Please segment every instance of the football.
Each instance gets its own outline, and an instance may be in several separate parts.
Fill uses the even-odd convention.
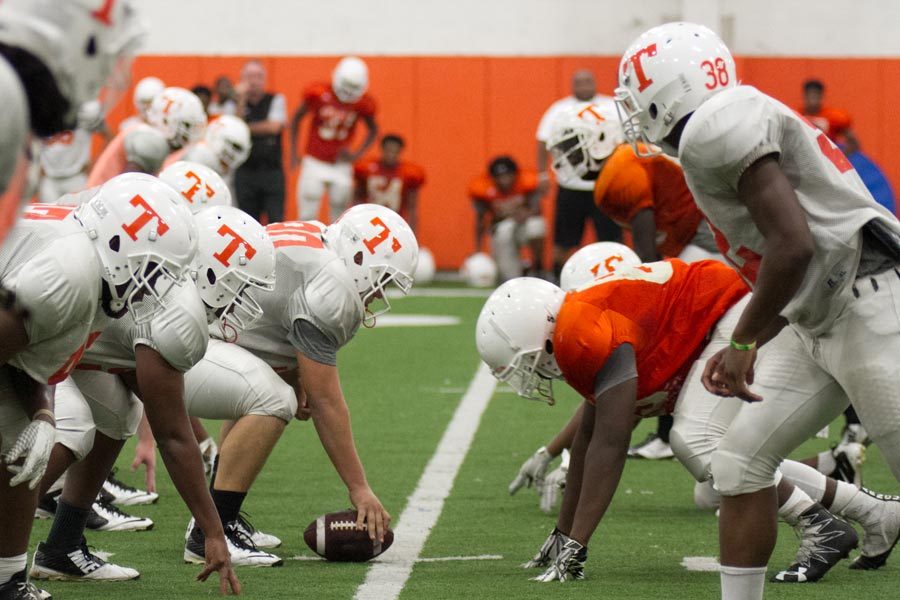
[[[394,536],[392,529],[387,529],[382,543],[370,540],[367,530],[356,530],[357,512],[353,509],[322,515],[308,525],[304,533],[304,540],[312,551],[330,561],[343,562],[365,562],[383,553],[392,545]]]

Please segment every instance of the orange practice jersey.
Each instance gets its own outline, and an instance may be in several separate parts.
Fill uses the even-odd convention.
[[[612,219],[622,225],[628,225],[641,210],[653,209],[657,232],[657,250],[662,258],[674,258],[679,256],[683,249],[695,235],[702,218],[685,181],[681,167],[675,162],[663,156],[648,158],[639,158],[630,144],[621,144],[606,160],[595,185],[594,196],[596,205]]]
[[[823,106],[817,114],[807,114],[802,107],[797,112],[832,139],[838,141],[843,135],[852,125],[852,121],[848,112],[841,109]]]
[[[589,401],[594,402],[595,377],[614,350],[624,343],[630,343],[635,350],[638,378],[638,400],[661,391],[669,392],[668,412],[674,407],[674,400],[692,363],[703,349],[708,333],[724,313],[748,293],[749,289],[733,269],[717,261],[708,260],[689,264],[675,259],[636,266],[613,273],[568,294],[559,312],[553,340],[554,354],[566,381]]]
[[[538,180],[537,175],[533,170],[522,169],[519,173],[510,191],[504,192],[497,188],[489,174],[483,174],[472,181],[469,186],[468,193],[473,200],[487,203],[490,207],[492,213],[499,218],[508,217],[512,209],[524,203],[525,197],[538,189]]]
[[[425,181],[425,174],[422,168],[405,160],[392,167],[386,167],[377,159],[373,158],[357,163],[354,168],[356,183],[359,189],[364,190],[364,201],[385,206],[404,216],[406,211],[405,200],[408,193],[421,187]]]
[[[128,133],[134,129],[136,125],[120,131],[109,143],[104,149],[91,169],[86,186],[86,189],[100,185],[112,178],[124,172],[127,163],[127,159],[125,145],[125,140]]]
[[[341,149],[347,146],[360,118],[374,117],[376,110],[376,105],[374,100],[369,94],[365,94],[354,103],[345,104],[336,97],[329,83],[317,83],[309,86],[303,93],[303,101],[312,117],[312,123],[305,153],[324,162],[335,162]]]

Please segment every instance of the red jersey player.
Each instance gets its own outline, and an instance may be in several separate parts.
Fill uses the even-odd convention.
[[[803,83],[804,97],[804,105],[799,112],[808,120],[834,141],[842,144],[845,152],[849,155],[859,150],[859,142],[852,129],[852,120],[850,114],[845,110],[823,104],[825,85],[819,80],[811,79]]]
[[[406,145],[404,139],[397,134],[386,134],[381,141],[381,157],[363,160],[354,166],[356,198],[358,202],[365,202],[383,205],[401,214],[415,232],[417,228],[417,213],[418,191],[425,181],[425,174],[420,166],[401,159],[400,155]]]
[[[331,220],[335,219],[347,206],[351,198],[353,182],[353,164],[367,149],[377,136],[376,107],[374,100],[366,91],[368,84],[368,72],[366,64],[357,57],[344,57],[333,71],[331,83],[321,82],[312,84],[305,89],[302,103],[293,116],[291,127],[291,153],[293,165],[302,164],[297,190],[298,211],[300,220],[318,220],[321,199],[324,192],[328,192]],[[313,115],[302,163],[297,148],[300,121],[308,114]],[[351,152],[349,145],[359,119],[364,121],[368,131],[365,139],[357,150]]]

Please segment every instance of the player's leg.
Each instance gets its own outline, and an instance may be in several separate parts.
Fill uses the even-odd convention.
[[[139,574],[136,570],[108,563],[90,552],[83,535],[90,520],[92,528],[117,529],[128,520],[121,517],[113,507],[100,506],[96,500],[107,474],[124,444],[124,439],[111,439],[110,420],[117,421],[116,430],[120,431],[124,428],[122,416],[136,423],[140,416],[140,406],[132,407],[129,393],[123,386],[107,385],[118,381],[117,377],[103,373],[90,373],[94,384],[92,392],[103,395],[108,406],[117,406],[112,415],[100,416],[97,412],[97,404],[90,402],[76,385],[77,374],[56,386],[56,409],[66,427],[62,434],[57,436],[57,445],[64,445],[77,461],[69,467],[61,495],[56,502],[54,520],[46,540],[37,546],[30,575],[38,579],[81,580],[126,580],[138,578]],[[128,525],[136,524],[145,529],[152,526],[152,521],[138,519]],[[43,482],[47,487],[59,475],[53,474]],[[97,426],[96,417],[101,416],[103,425]]]
[[[285,180],[283,171],[280,169],[273,169],[264,172],[265,176],[261,184],[262,191],[264,198],[264,209],[267,216],[267,223],[283,222],[284,218],[285,192]]]
[[[329,203],[329,212],[330,222],[334,222],[349,206],[353,192],[353,168],[351,163],[343,162],[339,162],[329,166],[332,171],[331,183],[328,195]]]
[[[579,201],[584,205],[582,209],[592,220],[598,241],[622,242],[622,229],[597,207],[593,198],[593,191],[588,192],[579,192],[581,195]]]
[[[319,219],[321,199],[325,191],[325,184],[327,177],[327,171],[323,162],[309,156],[304,156],[301,165],[301,170],[297,186],[297,194],[298,214],[300,220],[315,220]]]
[[[501,281],[521,277],[523,273],[522,264],[519,254],[519,246],[517,240],[517,230],[523,226],[519,224],[512,218],[508,218],[501,221],[494,226],[491,237],[491,250],[497,265]]]
[[[554,277],[558,280],[564,263],[577,250],[581,243],[587,218],[587,214],[581,209],[584,205],[577,202],[577,196],[578,192],[557,186],[554,222],[554,233],[553,266]]]
[[[238,169],[235,173],[235,198],[237,203],[237,207],[251,216],[258,221],[265,208],[259,187],[259,170],[255,169]]]
[[[54,447],[49,464],[40,485],[40,493],[43,497],[72,464],[84,458],[90,451],[93,445],[96,431],[91,410],[71,378],[67,378],[55,386],[54,409],[56,420],[56,434]]]
[[[257,550],[254,543],[245,549],[234,531],[243,531],[258,542],[274,536],[259,535],[240,520],[240,509],[251,487],[285,428],[293,418],[297,405],[293,390],[265,363],[240,347],[212,339],[205,357],[185,375],[185,400],[189,414],[208,419],[233,420],[234,424],[220,446],[216,472],[211,485],[211,495],[234,548],[231,554],[236,565],[274,566],[282,562],[274,555]],[[189,534],[185,551],[186,560],[202,559],[202,532],[194,526]],[[277,545],[281,542],[276,539],[265,544]]]

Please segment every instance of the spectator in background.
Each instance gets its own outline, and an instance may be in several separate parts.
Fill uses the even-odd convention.
[[[502,281],[522,276],[524,271],[520,253],[521,247],[526,246],[530,249],[532,262],[529,272],[536,276],[541,275],[546,223],[540,212],[540,193],[538,177],[534,171],[521,170],[512,158],[504,155],[495,158],[489,163],[488,173],[475,178],[468,187],[476,215],[476,253],[481,251],[485,231],[490,227],[491,249]]]
[[[285,97],[281,93],[266,92],[266,70],[259,60],[249,60],[242,68],[240,83],[236,87],[236,115],[244,119],[250,130],[252,143],[249,157],[235,173],[235,190],[239,207],[259,221],[265,212],[268,223],[283,221],[285,193],[285,180],[282,161],[282,133],[287,120]]]
[[[417,165],[401,159],[401,154],[406,145],[404,139],[396,134],[387,134],[380,140],[381,156],[377,158],[370,158],[357,163],[354,168],[356,183],[356,201],[360,203],[365,202],[380,204],[398,212],[408,222],[414,233],[417,233],[417,213],[418,193],[425,180],[424,170]]]
[[[846,155],[850,155],[858,151],[860,147],[858,140],[851,128],[852,120],[849,113],[842,109],[823,105],[825,86],[820,80],[811,79],[804,82],[803,86],[804,98],[804,105],[800,111],[803,116],[820,129],[830,138],[841,145]]]
[[[209,104],[209,115],[218,115],[225,114],[234,115],[236,111],[236,94],[231,81],[226,75],[221,75],[216,80],[214,85],[215,97]]]
[[[209,107],[211,103],[212,95],[211,89],[204,85],[200,84],[193,87],[191,90],[200,100],[203,106],[204,111],[209,117],[210,113]]]
[[[593,195],[593,182],[572,178],[565,181],[557,181],[553,260],[554,275],[558,279],[563,264],[580,246],[587,218],[593,222],[598,241],[621,241],[621,229],[595,206]],[[614,101],[611,97],[597,94],[594,75],[588,70],[580,70],[574,73],[572,80],[572,94],[553,103],[542,116],[536,132],[538,176],[541,184],[541,196],[545,193],[549,184],[549,156],[546,147],[553,123],[559,116],[575,106],[588,103],[608,106],[615,110]]]

